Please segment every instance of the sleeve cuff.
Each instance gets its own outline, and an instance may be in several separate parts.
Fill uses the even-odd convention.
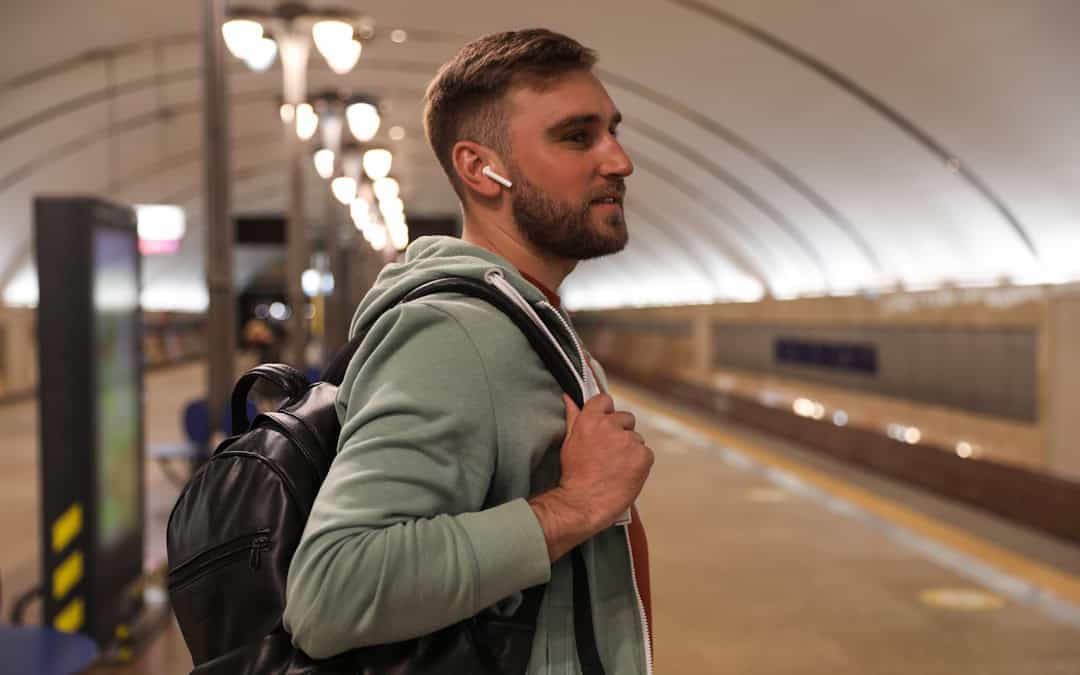
[[[469,537],[477,562],[480,594],[478,610],[491,605],[514,593],[529,587],[548,582],[551,575],[551,567],[544,533],[531,507],[525,499],[516,499],[502,505],[479,512],[459,515],[459,521]]]

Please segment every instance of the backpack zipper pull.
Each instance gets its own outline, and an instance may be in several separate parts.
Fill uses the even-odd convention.
[[[261,560],[261,551],[266,548],[269,548],[269,538],[264,535],[260,535],[253,540],[250,548],[249,565],[254,571],[259,568]]]

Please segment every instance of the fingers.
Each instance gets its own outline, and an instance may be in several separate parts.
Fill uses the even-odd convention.
[[[575,423],[577,418],[581,412],[572,398],[565,394],[563,395],[566,417],[566,424],[567,434],[568,436]]]
[[[620,428],[628,430],[634,430],[636,426],[636,418],[632,413],[624,411],[615,411],[611,416],[613,420]]]
[[[586,401],[582,411],[587,410],[590,412],[605,414],[614,412],[614,402],[610,395],[601,393]]]

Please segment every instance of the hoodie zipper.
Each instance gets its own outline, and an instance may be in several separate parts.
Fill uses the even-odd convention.
[[[640,624],[642,628],[646,661],[646,669],[647,675],[653,675],[653,663],[652,646],[647,614],[646,613],[643,599],[641,595],[633,560],[633,550],[629,530],[629,525],[623,526],[631,562],[630,567],[632,585],[639,613]]]
[[[574,375],[583,394],[583,400],[588,400],[594,393],[586,386],[586,382],[591,382],[586,374],[584,381],[561,345],[534,309],[504,277],[502,270],[496,268],[486,271],[484,277],[486,282],[493,286],[506,296],[526,313],[558,349],[558,351]],[[582,359],[583,370],[587,370],[580,347],[574,338],[575,345]],[[562,323],[566,325],[565,320],[560,316]],[[572,337],[574,333],[570,331]]]
[[[600,393],[599,386],[593,377],[584,351],[575,333],[566,320],[549,302],[542,301],[538,304],[551,310],[570,336],[581,362],[582,372],[580,377],[562,346],[533,308],[505,278],[501,269],[496,268],[485,272],[485,280],[505,295],[530,316],[558,349],[577,379],[585,401]],[[639,614],[640,625],[643,637],[647,675],[653,675],[654,670],[649,625],[638,583],[633,561],[633,551],[629,533],[629,525],[620,522],[624,529],[630,561],[631,582]]]

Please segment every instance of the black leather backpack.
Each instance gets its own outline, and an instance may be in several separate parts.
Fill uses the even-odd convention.
[[[318,491],[334,459],[340,427],[333,402],[347,366],[363,338],[360,334],[338,353],[319,382],[309,385],[299,372],[283,364],[263,364],[247,372],[239,380],[232,395],[233,436],[223,441],[183,490],[170,516],[167,531],[169,598],[195,666],[193,675],[323,675],[346,673],[360,675],[496,675],[526,673],[544,585],[524,590],[524,603],[513,617],[496,619],[481,614],[418,639],[352,650],[330,659],[313,660],[294,647],[282,624],[288,568]],[[469,278],[449,277],[426,283],[400,299],[405,302],[436,293],[455,293],[481,298],[504,312],[520,328],[564,390],[581,406],[583,398],[573,374],[558,350],[520,308],[491,286]],[[574,619],[579,658],[587,675],[603,673],[595,644],[584,561],[579,549],[572,551],[574,574]],[[271,382],[288,398],[277,410],[259,414],[249,426],[245,403],[253,385],[262,378]]]

